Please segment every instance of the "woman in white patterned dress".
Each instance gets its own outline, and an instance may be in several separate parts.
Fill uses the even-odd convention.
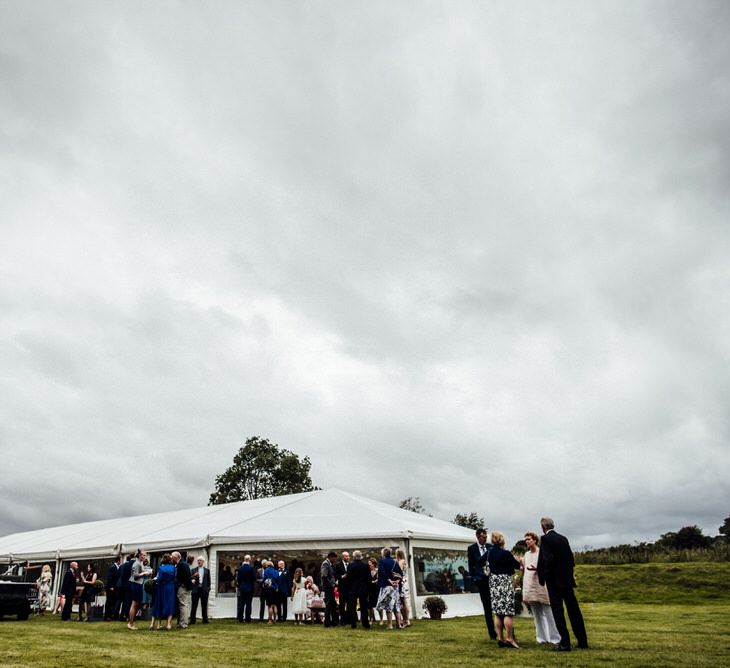
[[[299,625],[303,624],[307,613],[307,603],[306,580],[304,577],[302,568],[297,568],[294,573],[292,589],[291,595],[293,612],[295,620],[295,624]]]
[[[38,587],[38,606],[37,610],[38,614],[42,614],[49,608],[50,602],[50,595],[53,577],[50,566],[51,565],[45,564],[42,568],[41,574],[36,582]]]
[[[400,581],[399,593],[400,599],[401,617],[399,625],[401,629],[411,625],[409,617],[410,611],[410,595],[408,577],[408,565],[405,552],[401,549],[396,550],[396,559],[402,572],[402,578]]]

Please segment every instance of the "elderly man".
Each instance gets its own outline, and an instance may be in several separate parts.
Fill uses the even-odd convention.
[[[71,616],[73,601],[76,594],[78,566],[76,561],[69,563],[69,567],[64,574],[63,580],[61,585],[60,592],[65,598],[64,604],[61,617],[62,621],[68,621]]]
[[[278,563],[279,576],[277,585],[279,594],[277,604],[277,609],[278,621],[282,622],[286,621],[288,610],[288,599],[291,594],[292,584],[291,574],[287,568],[285,561],[281,560]]]
[[[357,624],[357,610],[359,604],[362,626],[367,629],[370,628],[368,593],[371,580],[371,575],[369,567],[363,560],[363,555],[358,549],[353,552],[353,561],[348,567],[347,571],[348,589],[348,600],[347,607],[351,628],[356,628]]]
[[[205,559],[200,555],[197,560],[197,565],[192,572],[192,605],[189,624],[195,624],[198,603],[200,602],[202,619],[202,624],[208,624],[208,601],[211,584],[211,579],[210,570],[205,567]]]
[[[179,611],[177,627],[185,629],[188,628],[191,602],[192,575],[190,568],[179,552],[176,551],[171,554],[172,561],[176,568],[175,577],[175,582]]]
[[[583,618],[574,591],[576,585],[574,577],[574,557],[567,538],[554,530],[554,521],[549,517],[542,517],[541,526],[544,533],[540,542],[540,548],[536,570],[540,584],[546,586],[555,623],[561,639],[555,651],[571,651],[571,643],[563,608],[564,603],[577,641],[577,648],[588,649],[587,636]]]
[[[238,623],[250,623],[251,619],[253,594],[256,575],[251,562],[252,560],[251,555],[245,555],[242,563],[236,573],[236,583],[238,590],[237,619]]]
[[[339,621],[335,596],[336,577],[335,566],[337,554],[331,551],[321,565],[321,582],[325,605],[325,617],[324,626],[327,627],[337,626]]]

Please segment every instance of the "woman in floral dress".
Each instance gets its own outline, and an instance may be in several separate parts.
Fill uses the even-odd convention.
[[[498,637],[498,643],[500,647],[520,649],[514,638],[512,619],[515,613],[515,598],[512,580],[515,571],[521,568],[520,562],[508,551],[504,549],[505,539],[501,532],[494,531],[491,536],[492,548],[489,552],[488,560],[490,571],[489,585],[493,612],[495,619],[495,627]],[[504,636],[506,630],[506,641]]]
[[[41,615],[48,609],[51,602],[50,595],[53,578],[50,566],[51,565],[45,564],[42,568],[41,574],[36,582],[39,591],[38,602],[38,614]]]

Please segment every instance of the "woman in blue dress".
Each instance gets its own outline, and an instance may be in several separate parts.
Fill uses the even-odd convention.
[[[262,591],[264,595],[266,605],[268,609],[268,624],[273,624],[278,617],[277,606],[279,599],[278,584],[279,576],[279,572],[274,566],[273,562],[265,560],[261,563],[264,567]]]
[[[163,554],[156,578],[157,586],[154,597],[151,618],[150,630],[160,628],[160,620],[165,616],[167,620],[166,630],[171,630],[172,616],[173,618],[175,603],[175,568],[169,554]]]

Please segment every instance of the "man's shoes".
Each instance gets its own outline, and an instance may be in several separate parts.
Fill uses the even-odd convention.
[[[589,647],[587,643],[580,643],[582,644],[577,644],[577,648],[580,649],[589,649]]]
[[[570,652],[571,650],[571,646],[558,645],[554,647],[554,651],[559,652]]]

